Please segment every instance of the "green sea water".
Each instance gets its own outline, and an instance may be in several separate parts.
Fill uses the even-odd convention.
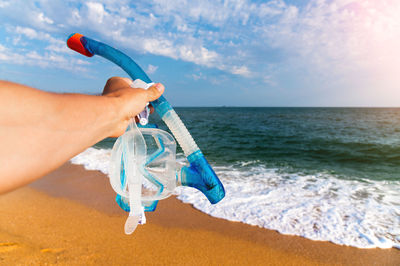
[[[400,108],[248,108],[217,107],[213,108],[175,108],[192,135],[209,160],[216,165],[232,165],[248,162],[244,167],[250,167],[255,164],[273,168],[285,169],[285,171],[307,173],[326,172],[331,173],[346,179],[400,180]],[[157,123],[161,128],[167,130],[166,126],[156,115],[152,115],[151,122]],[[114,140],[109,139],[100,143],[98,147],[111,147]]]

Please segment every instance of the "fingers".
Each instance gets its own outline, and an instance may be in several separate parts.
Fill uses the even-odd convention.
[[[133,82],[134,81],[128,78],[124,78],[126,77],[122,78],[121,79],[125,82],[126,82],[128,86],[131,86]]]
[[[103,95],[112,94],[118,93],[119,90],[127,87],[131,87],[131,86],[133,82],[132,80],[128,78],[117,77],[113,77],[109,79],[108,80],[103,91]],[[160,83],[156,83],[145,91],[145,94],[148,102],[154,101],[160,97],[164,91],[164,86]]]
[[[157,99],[161,96],[164,91],[165,88],[164,87],[161,83],[156,83],[146,90],[147,97],[147,101],[149,102],[153,101]]]
[[[112,93],[120,89],[128,86],[130,87],[133,81],[132,80],[128,78],[116,77],[112,77],[107,80],[107,81],[103,91],[103,95],[107,94]]]

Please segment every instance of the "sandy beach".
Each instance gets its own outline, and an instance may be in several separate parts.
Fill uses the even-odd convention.
[[[400,249],[360,249],[336,245],[328,242],[312,241],[299,237],[282,235],[274,231],[211,217],[172,197],[159,203],[156,212],[147,214],[147,224],[138,228],[132,236],[124,235],[123,228],[127,214],[121,210],[114,201],[115,194],[109,185],[108,178],[98,171],[87,171],[81,166],[68,164],[29,186],[7,194],[0,196],[0,265],[52,264],[69,265],[194,265],[400,265]]]

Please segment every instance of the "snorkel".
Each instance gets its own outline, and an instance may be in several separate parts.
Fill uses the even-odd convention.
[[[113,188],[118,193],[117,202],[125,211],[130,211],[130,215],[125,226],[125,233],[132,233],[141,218],[143,223],[143,209],[138,208],[140,201],[145,211],[154,211],[157,201],[170,195],[174,187],[180,185],[192,187],[201,191],[212,204],[218,203],[225,195],[224,187],[211,167],[180,118],[165,98],[162,96],[156,100],[150,103],[160,117],[166,124],[181,147],[189,163],[189,166],[178,166],[175,160],[175,150],[176,146],[174,138],[167,132],[154,128],[138,128],[135,122],[131,122],[126,133],[117,139],[113,149],[112,160],[119,162],[111,166],[110,181]],[[76,33],[69,36],[67,43],[68,47],[88,57],[95,55],[101,56],[120,66],[135,82],[144,83],[139,87],[146,87],[152,82],[143,70],[129,57],[120,51],[105,44]],[[157,193],[147,197],[142,190],[143,177],[157,188]],[[154,141],[156,147],[155,151],[148,155],[146,151],[146,136]],[[139,116],[141,124],[147,124],[148,109],[145,109]],[[155,168],[150,169],[150,165],[155,163],[162,168],[162,175],[156,173],[161,171]],[[129,209],[126,203],[129,199]],[[175,180],[171,181],[171,175]],[[116,174],[117,178],[111,176]]]

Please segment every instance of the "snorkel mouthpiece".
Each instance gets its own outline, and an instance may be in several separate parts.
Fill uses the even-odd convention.
[[[183,166],[181,173],[181,179],[182,185],[196,188],[202,192],[212,204],[218,203],[225,195],[225,192],[222,184],[213,170],[204,156],[200,150],[192,154],[187,158],[190,163],[189,167]]]
[[[185,186],[193,187],[201,191],[213,205],[218,202],[225,196],[224,187],[200,150],[185,126],[179,117],[165,98],[162,96],[151,103],[155,110],[171,131],[184,152],[190,164],[189,166],[184,166],[179,169],[173,168],[176,173],[176,181],[174,185],[181,184]],[[134,80],[139,79],[145,83],[151,83],[151,81],[144,71],[129,57],[120,51],[100,42],[93,40],[82,35],[76,33],[70,35],[67,41],[68,47],[88,57],[95,55],[101,56],[120,66]],[[126,228],[127,233],[134,231],[133,225],[136,221],[136,216],[139,210],[132,211],[132,207],[139,205],[131,202],[132,197],[137,199],[138,191],[131,195],[132,191],[122,191],[120,186],[128,184],[128,188],[135,186],[133,182],[134,177],[129,177],[127,173],[130,169],[125,169],[129,163],[126,159],[117,156],[123,156],[122,146],[117,148],[119,152],[114,159],[119,161],[118,171],[116,171],[118,178],[116,183],[110,179],[114,189],[120,196],[117,196],[117,201],[124,210],[130,209],[132,215],[127,219]],[[158,149],[153,155],[156,157],[169,156],[173,158],[175,151],[172,152],[173,146],[167,132],[156,129],[147,130],[140,128],[141,134],[151,135],[157,143],[160,155]],[[142,168],[140,175],[143,176],[159,189],[159,194],[157,200],[163,198],[167,193],[163,192],[165,185],[158,181],[166,179],[156,177],[156,171],[147,169],[151,162],[152,156],[147,155],[144,167],[138,167],[137,169]],[[142,193],[142,203],[146,211],[154,210],[156,205],[157,201],[147,200],[144,198]],[[147,124],[148,110],[144,110],[139,116],[143,124]],[[171,175],[170,168],[166,167],[168,174],[169,178]],[[169,153],[165,153],[164,148],[169,146]],[[117,141],[114,145],[121,145],[121,141]],[[129,206],[125,206],[130,202]]]

